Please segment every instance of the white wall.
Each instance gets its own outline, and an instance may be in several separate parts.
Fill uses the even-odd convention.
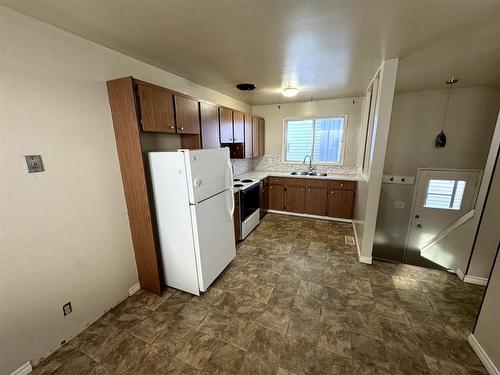
[[[384,61],[376,75],[378,78],[377,90],[376,99],[372,100],[374,103],[373,130],[369,131],[373,134],[373,141],[370,142],[373,148],[372,157],[368,159],[369,166],[363,180],[358,182],[355,206],[354,219],[354,228],[358,243],[360,260],[366,263],[371,263],[377,213],[379,205],[379,201],[382,178],[389,128],[398,63],[398,59],[392,59]],[[367,114],[362,118],[367,119]],[[374,78],[374,82],[377,82],[377,78]]]
[[[61,341],[72,336],[127,296],[128,288],[138,282],[105,82],[110,79],[129,75],[243,111],[251,110],[248,105],[201,86],[7,9],[0,6],[0,31],[1,159],[0,285],[0,374],[8,374],[29,360],[35,360],[55,349]],[[23,154],[42,154],[46,172],[35,174],[27,174]],[[62,305],[72,301],[73,314],[63,318]]]
[[[344,166],[355,166],[357,153],[358,141],[358,131],[360,124],[361,111],[363,98],[349,98],[280,104],[253,106],[252,113],[265,119],[265,151],[266,155],[272,155],[281,158],[283,153],[283,122],[285,118],[299,117],[341,115],[348,114],[347,134],[345,142]]]
[[[500,103],[500,89],[493,87],[454,88],[450,99],[446,129],[447,143],[445,148],[435,148],[434,143],[435,136],[440,132],[448,92],[446,89],[405,93],[395,94],[384,170],[384,174],[392,175],[415,176],[419,167],[483,169],[486,161]],[[414,185],[382,184],[380,204],[378,213],[374,255],[401,261],[405,244],[411,212],[414,190]],[[394,202],[406,202],[406,207],[402,209],[394,208]],[[468,250],[457,255],[457,262],[465,256]],[[463,231],[468,232],[464,226]]]
[[[500,258],[497,254],[497,256],[488,286],[479,313],[473,335],[491,361],[489,364],[496,368],[496,372],[490,368],[490,374],[498,374],[500,370],[500,326],[499,322],[500,300]],[[496,194],[500,194],[500,191],[496,191]]]

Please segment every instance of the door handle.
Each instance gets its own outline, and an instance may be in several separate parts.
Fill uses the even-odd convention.
[[[415,214],[415,218],[417,218],[417,219],[421,217],[417,214],[416,216]]]
[[[422,225],[421,224],[417,224],[417,228],[420,228],[418,229],[422,228]]]

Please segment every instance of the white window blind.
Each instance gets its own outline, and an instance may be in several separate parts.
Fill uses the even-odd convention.
[[[294,162],[302,162],[306,155],[310,155],[315,163],[329,163],[338,164],[342,163],[342,157],[344,141],[345,126],[346,116],[338,116],[337,117],[311,118],[286,120],[285,125],[285,161]]]
[[[466,183],[465,181],[449,180],[442,180],[432,179],[429,182],[424,207],[429,208],[449,209],[454,210],[460,210],[461,204],[465,189]]]

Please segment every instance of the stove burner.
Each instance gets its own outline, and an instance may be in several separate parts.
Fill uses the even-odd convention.
[[[235,178],[234,177],[233,182],[237,182],[241,180],[236,178]]]
[[[254,181],[250,179],[245,179],[240,182],[247,183],[253,182]]]
[[[241,184],[235,184],[232,186],[237,187],[242,187],[245,185]]]

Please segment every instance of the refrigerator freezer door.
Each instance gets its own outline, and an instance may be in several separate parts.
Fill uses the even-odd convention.
[[[218,149],[194,150],[183,150],[185,157],[186,168],[188,173],[188,185],[191,203],[195,204],[219,193],[233,186],[233,182],[232,169],[230,161],[228,148],[220,148]]]
[[[190,207],[184,159],[184,155],[179,152],[154,152],[149,154],[152,185],[154,195],[155,207],[165,281],[167,285],[193,294],[199,295],[198,275]]]
[[[221,273],[236,255],[233,219],[232,213],[234,209],[234,193],[229,189],[197,204],[191,206],[192,213],[196,255],[199,260],[198,267],[198,274],[200,291],[206,291],[209,286]]]

